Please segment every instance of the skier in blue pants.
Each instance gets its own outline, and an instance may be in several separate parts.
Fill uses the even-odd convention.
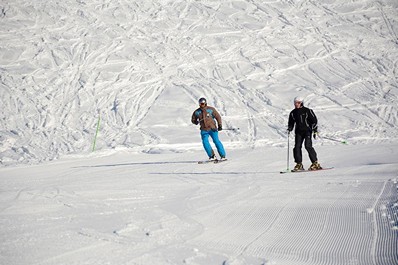
[[[222,160],[226,158],[226,153],[222,143],[219,139],[218,132],[222,130],[222,121],[220,115],[214,107],[208,106],[205,98],[199,98],[199,108],[194,111],[191,119],[192,123],[196,125],[200,124],[201,136],[203,146],[210,160],[216,160],[215,154],[211,146],[209,141],[209,137],[211,137],[217,149],[219,155]]]

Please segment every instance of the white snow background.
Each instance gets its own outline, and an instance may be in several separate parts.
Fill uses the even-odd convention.
[[[398,2],[394,0],[324,0],[222,1],[34,0],[0,0],[0,207],[0,264],[14,265],[132,264],[249,265],[361,265],[398,264],[398,136]],[[286,137],[287,118],[296,95],[305,96],[305,104],[314,110],[319,120],[320,138],[313,142],[322,166],[335,168],[318,172],[282,174],[278,173],[294,166],[291,149],[294,136]],[[198,127],[189,122],[199,97],[203,97],[222,114],[224,131],[219,132],[229,160],[219,164],[196,164],[207,157],[201,145]],[[305,168],[309,166],[308,154],[303,150]],[[98,123],[99,127],[95,149],[94,142]]]

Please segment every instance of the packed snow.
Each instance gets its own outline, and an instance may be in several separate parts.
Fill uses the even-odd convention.
[[[0,0],[0,97],[2,110],[0,117],[0,264],[19,265],[181,264],[200,265],[398,265],[398,4],[397,0],[363,1],[330,0],[326,1],[297,0],[249,1],[179,1],[77,0],[55,1]],[[305,105],[313,109],[319,120],[319,138],[313,141],[321,166],[333,169],[323,171],[279,174],[294,167],[292,155],[293,136],[287,134],[287,118],[297,94],[305,98]],[[221,113],[224,130],[220,132],[220,138],[226,148],[228,161],[217,164],[197,164],[207,158],[201,143],[199,129],[189,120],[201,96]],[[305,168],[310,165],[307,153],[303,150]]]

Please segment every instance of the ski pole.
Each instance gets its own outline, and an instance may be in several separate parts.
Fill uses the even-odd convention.
[[[333,141],[343,143],[341,144],[346,144],[348,143],[344,140],[340,140],[328,137],[322,136],[321,138]]]
[[[226,128],[222,130],[227,130],[236,131],[240,129],[241,128]]]
[[[288,143],[287,147],[288,145],[287,152],[287,171],[289,171],[289,155],[290,151],[289,153],[290,149],[290,143],[289,145],[290,140],[289,142],[290,136],[290,131],[288,131]]]

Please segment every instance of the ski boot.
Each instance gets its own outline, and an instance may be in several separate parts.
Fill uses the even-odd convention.
[[[215,155],[214,154],[210,157],[209,158],[209,162],[216,161],[217,159]]]
[[[219,160],[220,162],[225,161],[227,160],[225,156],[221,156],[221,158]]]
[[[301,163],[297,163],[293,170],[291,171],[300,171],[304,170],[303,164]]]
[[[321,165],[317,162],[319,161],[316,161],[312,163],[312,165],[307,169],[310,170],[318,170],[322,169]]]

